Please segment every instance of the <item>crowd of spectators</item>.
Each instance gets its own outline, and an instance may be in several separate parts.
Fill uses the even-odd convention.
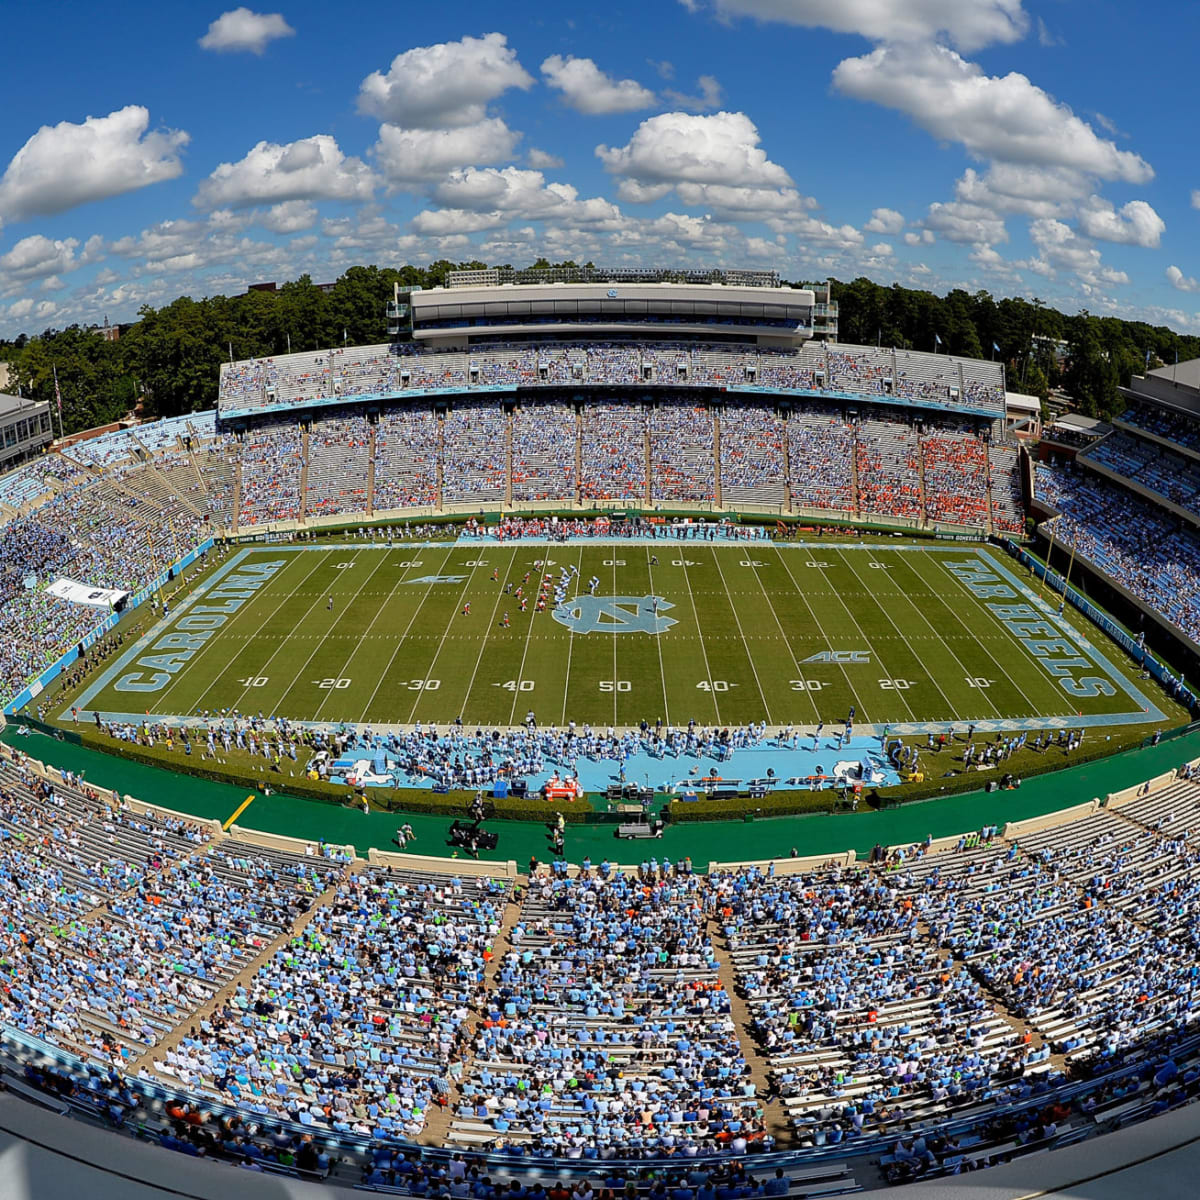
[[[793,504],[800,507],[852,512],[855,507],[852,466],[855,449],[855,429],[835,411],[818,409],[791,412],[787,423],[789,475]]]
[[[469,502],[504,502],[507,498],[508,468],[508,416],[497,401],[457,401],[446,413],[442,432],[444,448],[443,463],[443,499],[446,504]]]
[[[922,513],[919,443],[916,433],[908,427],[865,417],[857,428],[856,459],[859,505],[862,512],[907,519],[921,518]]]
[[[308,436],[308,465],[305,504],[306,516],[326,516],[365,511],[368,506],[368,469],[370,461],[370,426],[363,412],[346,410],[327,413],[312,422]]]
[[[631,399],[624,402],[589,404],[583,413],[580,454],[581,458],[580,495],[583,500],[644,500],[646,496],[647,429],[647,410],[644,403]]]
[[[652,500],[710,502],[715,498],[714,415],[706,405],[685,401],[662,400],[650,411],[650,476]]]
[[[925,514],[931,520],[981,528],[987,525],[989,504],[989,466],[987,445],[970,426],[954,429],[948,428],[926,433],[921,440],[921,453],[924,472]]]
[[[1062,513],[1052,526],[1057,544],[1070,548],[1166,618],[1194,641],[1200,641],[1200,538],[1179,519],[1104,478],[1070,465],[1056,466],[1039,463],[1036,475],[1036,498]]]
[[[219,408],[242,411],[314,400],[389,395],[410,389],[437,388],[572,386],[752,386],[895,397],[948,407],[969,407],[1002,413],[1005,399],[1002,364],[872,347],[808,342],[794,349],[689,341],[644,342],[612,340],[585,343],[529,342],[487,342],[461,350],[439,350],[409,343],[349,348],[226,364],[220,377]]]
[[[301,514],[301,479],[303,464],[302,433],[292,417],[256,426],[244,435],[241,451],[241,497],[239,520],[242,525],[256,525],[276,521],[297,519]]]
[[[511,426],[512,468],[512,498],[514,502],[530,502],[574,496],[577,464],[578,418],[572,407],[555,401],[526,401],[514,409]]]
[[[377,512],[409,507],[432,506],[437,503],[438,485],[439,430],[432,410],[415,408],[388,408],[381,413],[375,430],[374,507]]]

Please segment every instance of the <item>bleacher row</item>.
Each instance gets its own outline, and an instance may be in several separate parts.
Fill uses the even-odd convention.
[[[315,845],[291,850],[231,835],[33,769],[8,749],[0,760],[0,906],[4,928],[0,1022],[137,1090],[163,1084],[188,1096],[196,1111],[235,1110],[264,1127],[312,1132],[323,1146],[390,1142],[369,1161],[370,1184],[395,1185],[399,1144],[421,1137],[435,1108],[449,1109],[447,1145],[571,1161],[771,1150],[766,1107],[776,1103],[800,1148],[855,1156],[874,1150],[928,1174],[997,1155],[993,1115],[1025,1109],[1042,1140],[1090,1134],[1115,1094],[1142,1113],[1196,1096],[1196,1009],[1200,944],[1200,787],[1184,773],[1067,822],[1040,821],[1018,838],[987,830],[937,848],[925,843],[795,874],[747,865],[700,876],[654,860],[638,870],[541,868],[518,897],[510,879],[368,865]],[[766,1056],[772,1088],[761,1089],[744,1053],[754,1041]],[[734,1022],[731,986],[750,1006],[744,1024]],[[927,1142],[954,1134],[944,1152],[926,1154]]]
[[[223,364],[217,410],[236,413],[362,396],[391,397],[407,389],[443,388],[465,391],[472,387],[615,386],[765,387],[773,389],[849,393],[982,411],[1000,418],[1006,409],[1002,363],[864,346],[809,343],[797,350],[700,343],[560,343],[487,344],[464,350],[431,350],[408,343],[353,347]]]
[[[507,503],[511,478],[512,501],[695,503],[786,509],[790,489],[793,509],[833,510],[1018,532],[1022,522],[1016,448],[998,443],[992,450],[1005,475],[999,477],[977,428],[952,418],[926,420],[923,434],[898,421],[869,418],[852,425],[837,410],[818,405],[791,412],[785,420],[768,404],[732,403],[712,410],[698,400],[633,398],[574,404],[536,401],[508,412],[495,400],[458,400],[441,415],[423,404],[385,408],[372,428],[356,410],[336,410],[311,421],[307,435],[307,489],[302,427],[290,417],[271,418],[244,434],[240,523],[247,527],[278,520],[437,505],[444,504]]]

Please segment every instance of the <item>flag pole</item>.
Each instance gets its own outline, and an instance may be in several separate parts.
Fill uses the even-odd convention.
[[[52,366],[55,394],[58,413],[60,432],[60,440],[64,439],[63,424],[62,397],[57,376],[56,362]]]

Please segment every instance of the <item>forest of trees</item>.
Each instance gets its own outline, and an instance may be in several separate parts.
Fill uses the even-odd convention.
[[[56,366],[61,389],[66,433],[125,417],[141,398],[147,418],[214,407],[221,361],[332,347],[386,340],[385,304],[393,295],[393,285],[436,287],[450,270],[487,265],[441,261],[424,268],[350,267],[327,292],[304,276],[273,291],[251,291],[239,297],[180,298],[160,309],[148,308],[112,342],[79,325],[0,343],[0,360],[10,364],[9,392],[52,401]],[[833,297],[840,305],[840,340],[870,344],[998,359],[1006,363],[1009,388],[1046,397],[1050,388],[1062,388],[1087,415],[1110,416],[1122,406],[1116,388],[1144,369],[1149,353],[1152,366],[1200,356],[1200,338],[1179,335],[1165,327],[1087,314],[1066,315],[1035,300],[996,299],[986,292],[951,291],[947,296],[861,279],[833,284]],[[1054,346],[1066,344],[1066,358],[1060,363]]]

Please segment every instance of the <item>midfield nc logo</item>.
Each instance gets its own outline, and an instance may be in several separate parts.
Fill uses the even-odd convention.
[[[657,634],[664,632],[678,621],[674,618],[662,615],[665,610],[673,609],[674,605],[666,600],[649,595],[641,597],[581,595],[555,608],[552,614],[555,620],[579,634],[594,632],[634,632]]]

